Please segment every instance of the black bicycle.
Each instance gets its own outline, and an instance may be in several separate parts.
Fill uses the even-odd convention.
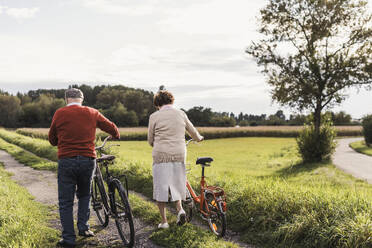
[[[107,155],[103,153],[105,145],[109,137],[104,139],[104,140],[102,145],[95,148],[98,156],[96,160],[97,166],[93,178],[91,193],[92,193],[92,206],[97,215],[100,224],[104,227],[108,225],[110,217],[114,219],[117,227],[118,232],[123,242],[126,247],[133,247],[134,243],[135,234],[132,214],[128,198],[128,182],[126,177],[124,174],[125,182],[125,188],[119,180],[111,175],[108,168],[110,164],[112,164],[115,159],[115,155]],[[103,176],[100,167],[105,167],[105,176]]]

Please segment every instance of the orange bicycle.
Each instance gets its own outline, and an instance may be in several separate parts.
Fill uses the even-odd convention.
[[[214,159],[210,157],[201,157],[196,159],[196,164],[200,164],[202,168],[202,172],[200,184],[200,195],[197,195],[191,186],[187,179],[186,184],[186,200],[182,201],[182,205],[186,213],[186,221],[190,222],[193,216],[194,209],[200,216],[203,220],[207,221],[210,228],[212,232],[216,235],[220,237],[224,236],[226,229],[226,210],[227,210],[225,193],[223,189],[219,187],[207,185],[205,178],[205,167],[209,167]],[[191,138],[186,145],[188,145],[192,140]]]

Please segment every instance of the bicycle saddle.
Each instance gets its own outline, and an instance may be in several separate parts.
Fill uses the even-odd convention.
[[[115,156],[113,155],[103,155],[103,156],[97,159],[96,162],[109,161],[111,161],[115,159]]]
[[[196,163],[197,164],[199,164],[205,166],[210,166],[210,164],[209,163],[213,161],[213,158],[209,157],[199,157],[201,158],[197,158]]]

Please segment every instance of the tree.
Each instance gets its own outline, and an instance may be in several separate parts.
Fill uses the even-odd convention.
[[[285,121],[286,118],[284,112],[282,110],[278,110],[275,114],[275,116],[279,118],[280,120]]]
[[[17,126],[18,122],[18,119],[21,112],[21,108],[20,104],[21,102],[16,96],[4,95],[6,94],[2,95],[0,93],[0,126],[9,127],[13,127]]]
[[[334,125],[346,125],[351,124],[351,122],[352,118],[350,114],[345,113],[347,112],[341,111],[337,113],[331,112],[332,111],[327,111],[327,112],[331,117],[331,119]]]
[[[227,127],[232,127],[236,125],[236,122],[234,118],[228,116],[222,115],[216,115],[211,118],[210,122],[212,126]]]
[[[271,92],[273,100],[281,104],[297,109],[301,112],[305,110],[311,110],[313,114],[315,131],[319,136],[322,111],[342,102],[345,98],[347,89],[353,87],[359,88],[363,86],[370,89],[372,81],[372,43],[371,14],[367,12],[367,1],[355,0],[270,0],[266,8],[262,9],[259,32],[265,36],[259,42],[253,43],[247,48],[246,52],[254,57],[258,65],[264,67],[263,72],[268,77],[267,81],[272,88]]]
[[[188,117],[193,124],[197,126],[208,126],[211,124],[211,120],[214,114],[213,113],[211,109],[212,108],[205,108],[201,106],[196,106],[186,111],[185,111]]]
[[[83,92],[84,96],[84,101],[85,105],[92,106],[93,106],[96,100],[95,97],[93,90],[94,89],[90,86],[85,84],[83,84],[75,88],[78,88]]]
[[[55,98],[54,95],[45,94],[41,94],[35,101],[26,103],[22,107],[22,115],[20,116],[20,120],[24,126],[39,127],[49,127],[53,116],[56,110],[66,105],[63,99]]]
[[[102,111],[103,115],[111,120],[117,125],[121,127],[134,126],[138,126],[138,119],[136,113],[133,111],[129,111],[124,107],[122,103],[118,102],[113,106],[109,108]]]
[[[304,125],[305,122],[306,124],[307,117],[306,115],[300,114],[292,114],[294,115],[290,115],[289,121],[289,125],[298,125],[296,126]]]
[[[124,94],[125,94],[124,90],[119,90],[109,87],[105,87],[107,88],[102,89],[96,97],[96,104],[95,104],[97,108],[101,108],[105,109],[109,108],[119,102],[123,99],[124,99]]]

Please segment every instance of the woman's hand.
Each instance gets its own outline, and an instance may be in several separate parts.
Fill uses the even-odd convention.
[[[204,140],[204,136],[201,136],[201,139],[197,142],[200,142]]]

